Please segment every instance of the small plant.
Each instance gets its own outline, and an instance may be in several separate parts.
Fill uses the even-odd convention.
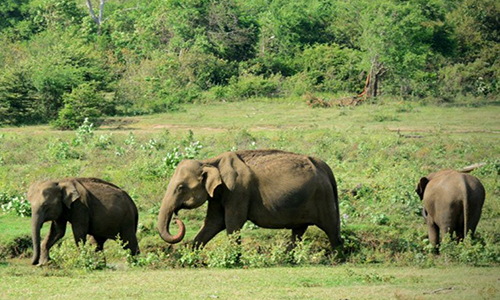
[[[1,207],[4,212],[13,212],[18,215],[22,217],[27,217],[31,216],[31,208],[30,203],[26,200],[24,196],[18,196],[10,197],[10,199],[6,200],[5,197],[0,195],[0,197],[5,198],[1,200]]]
[[[205,265],[202,250],[198,249],[192,249],[192,245],[183,245],[185,246],[179,248],[177,251],[180,255],[179,259],[178,257],[178,262],[181,267],[202,267]]]
[[[115,147],[115,155],[118,156],[122,156],[124,155],[126,151],[125,148],[122,147],[118,145],[118,146]]]
[[[134,132],[130,132],[126,140],[124,141],[125,145],[132,146],[134,146],[136,143],[135,137],[133,133]]]
[[[93,147],[104,150],[109,149],[107,148],[113,144],[112,138],[112,134],[108,134],[110,135],[99,135],[97,139],[93,142]]]
[[[59,140],[58,141],[49,143],[48,148],[49,156],[58,161],[66,160],[71,159],[77,159],[81,158],[81,155],[77,152],[75,151],[71,148],[69,143]]]
[[[151,268],[156,269],[162,266],[167,259],[167,255],[161,251],[157,251],[153,252],[150,252],[133,256],[129,253],[127,253],[126,260],[128,265],[132,267]]]
[[[140,149],[143,150],[153,150],[157,149],[157,147],[158,143],[156,139],[150,139],[147,143],[143,144],[140,145]]]
[[[373,115],[373,120],[379,122],[395,121],[399,121],[399,119],[398,117],[394,115],[384,114],[377,114]]]
[[[238,267],[242,265],[241,257],[242,247],[240,241],[240,237],[239,233],[234,233],[236,234],[229,235],[227,240],[221,240],[217,241],[215,247],[208,251],[207,252],[207,266],[210,267],[227,268],[231,268]]]
[[[81,145],[86,145],[90,143],[94,136],[94,131],[95,129],[93,123],[90,122],[88,118],[85,118],[83,123],[78,128],[76,131],[76,137],[72,143],[76,146]]]
[[[57,266],[64,269],[82,269],[87,271],[102,270],[106,268],[106,260],[103,251],[96,251],[96,246],[89,243],[85,243],[81,244],[77,247],[72,240],[66,240],[61,243],[59,247],[53,247],[51,252],[53,263]]]

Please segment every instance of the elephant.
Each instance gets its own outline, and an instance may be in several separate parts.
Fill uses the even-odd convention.
[[[208,201],[207,213],[204,223],[194,239],[193,248],[203,247],[215,236],[224,229],[229,234],[239,231],[248,219],[259,227],[280,229],[284,228],[292,230],[291,249],[295,244],[297,239],[301,239],[309,225],[316,225],[326,233],[333,250],[341,245],[339,211],[337,185],[332,171],[326,163],[316,158],[279,150],[246,150],[244,151],[226,152],[214,158],[203,160],[185,160],[179,163],[169,183],[159,211],[158,222],[159,233],[163,240],[172,244],[180,242],[185,235],[185,227],[182,220],[175,218],[180,231],[174,236],[170,233],[169,226],[173,215],[182,209],[196,209]]]
[[[481,216],[482,207],[485,199],[485,191],[483,186],[479,180],[474,176],[453,170],[442,170],[421,178],[418,183],[416,191],[423,203],[423,215],[427,223],[428,234],[430,242],[434,247],[438,246],[446,234],[454,234],[457,240],[465,238],[469,232],[473,236]]]
[[[97,178],[69,178],[56,181],[42,181],[33,183],[29,188],[27,197],[32,207],[32,230],[33,252],[32,265],[45,265],[49,260],[49,250],[55,243],[65,235],[67,222],[71,223],[74,238],[76,243],[84,242],[89,234],[97,245],[96,251],[103,250],[103,245],[107,239],[114,239],[118,236],[124,241],[126,249],[130,249],[133,255],[138,254],[139,250],[136,235],[138,220],[138,210],[130,196],[116,185]],[[50,230],[40,246],[40,231],[45,221],[52,221]]]

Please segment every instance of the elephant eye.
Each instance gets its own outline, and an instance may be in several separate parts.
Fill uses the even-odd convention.
[[[179,186],[178,184],[177,190],[178,192],[182,192],[184,189],[184,185],[180,184]]]

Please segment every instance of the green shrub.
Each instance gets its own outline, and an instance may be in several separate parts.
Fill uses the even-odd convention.
[[[465,240],[456,243],[448,234],[441,243],[439,247],[440,255],[440,259],[447,263],[452,262],[456,262],[476,266],[487,266],[493,263],[500,263],[500,248],[492,236],[489,236],[485,239],[477,237],[479,238],[472,239],[469,235]]]
[[[86,119],[93,124],[99,124],[106,111],[110,111],[110,107],[112,104],[107,102],[107,101],[103,95],[97,88],[96,83],[83,83],[71,91],[73,92],[63,95],[64,101],[64,107],[59,111],[57,120],[52,123],[57,129],[77,129]]]
[[[106,268],[106,259],[103,251],[96,251],[96,246],[89,243],[80,244],[77,248],[73,240],[65,240],[58,246],[51,248],[51,257],[54,264],[58,267],[65,269],[82,269],[87,271],[102,270]]]
[[[7,68],[3,70],[0,69],[0,125],[17,125],[29,123],[35,123],[39,119],[38,112],[36,108],[39,104],[38,97],[35,92],[33,85],[29,76],[29,71],[23,68],[17,69],[14,69]]]
[[[255,75],[248,74],[238,77],[233,77],[228,87],[228,92],[230,97],[234,99],[243,99],[257,97],[276,97],[280,95],[281,91],[281,85],[282,77],[278,75],[274,75],[268,78],[264,78],[261,74],[260,76]]]
[[[0,204],[2,211],[7,212],[13,212],[18,215],[22,217],[31,217],[31,206],[30,204],[23,195],[18,195],[14,196],[9,194],[0,193]]]
[[[242,265],[241,255],[242,253],[242,247],[240,241],[240,237],[239,233],[234,233],[236,234],[229,235],[227,239],[216,240],[212,246],[210,251],[206,251],[207,259],[207,267],[228,268],[233,268],[238,267]]]
[[[313,91],[317,91],[337,93],[342,91],[352,93],[361,91],[363,87],[363,80],[360,80],[359,75],[361,73],[359,53],[355,50],[347,48],[342,48],[336,44],[327,45],[325,44],[319,44],[305,49],[300,57],[299,64],[302,71],[300,75],[294,75],[303,77],[306,82],[310,82],[313,88]]]
[[[205,266],[205,257],[203,251],[198,249],[193,249],[191,245],[185,245],[177,249],[178,254],[176,254],[180,257],[177,259],[179,266],[184,267],[201,267]]]

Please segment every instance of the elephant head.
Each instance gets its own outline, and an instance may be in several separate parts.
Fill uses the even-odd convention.
[[[77,189],[74,183],[70,181],[57,182],[53,181],[45,181],[43,182],[34,183],[29,189],[28,194],[28,201],[30,202],[32,209],[32,231],[33,251],[34,251],[32,263],[37,264],[40,257],[40,231],[44,222],[56,220],[62,215],[64,209],[69,208],[73,202],[80,198],[80,194]]]
[[[177,214],[180,209],[193,209],[199,207],[205,203],[209,198],[213,198],[216,188],[222,184],[224,175],[219,169],[220,164],[210,164],[194,160],[185,160],[180,163],[177,168],[168,185],[167,190],[161,205],[158,222],[159,231],[162,239],[169,243],[178,243],[183,239],[185,232],[185,226],[178,218],[176,221],[179,227],[179,231],[177,235],[173,236],[169,231],[169,227],[173,214]]]

